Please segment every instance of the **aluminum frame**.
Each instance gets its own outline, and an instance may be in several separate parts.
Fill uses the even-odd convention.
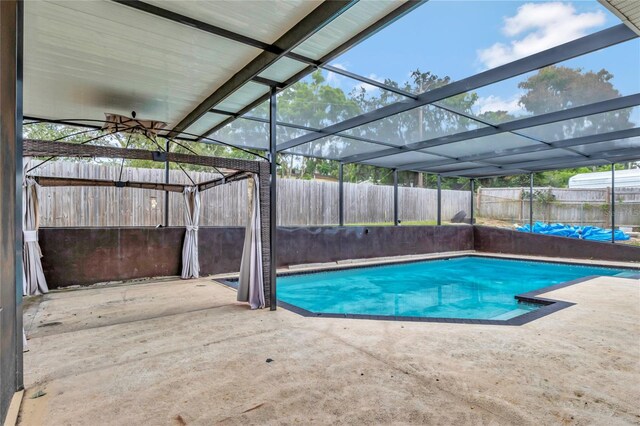
[[[0,221],[3,225],[0,230],[0,354],[0,422],[4,423],[11,400],[15,392],[23,389],[23,327],[22,296],[23,290],[22,257],[23,249],[22,226],[23,215],[22,210],[22,171],[23,75],[23,41],[24,5],[23,0],[7,0],[0,2],[0,108],[0,158],[2,162],[0,169]]]
[[[429,0],[409,0],[399,6],[391,12],[343,43],[320,59],[316,61],[314,65],[310,65],[288,79],[283,84],[283,89],[287,88],[318,68],[318,67],[323,66],[356,44],[365,39],[406,14],[428,1]],[[238,112],[239,116],[245,114],[253,109],[269,98],[268,94],[260,97]],[[201,135],[201,137],[205,137],[232,122],[236,118],[231,118],[220,123]],[[295,54],[291,53],[288,57],[294,59],[298,59]]]
[[[276,41],[273,45],[280,49],[280,54],[265,50],[232,77],[223,84],[194,109],[185,116],[177,125],[173,127],[172,132],[179,133],[186,129],[209,110],[229,96],[249,81],[256,77],[288,52],[292,50],[355,4],[357,0],[334,0],[323,2]],[[213,132],[210,130],[201,136],[206,136]]]
[[[577,107],[510,121],[493,127],[485,127],[450,135],[433,138],[413,143],[400,147],[382,151],[365,154],[358,154],[342,159],[346,162],[362,162],[404,152],[422,150],[452,143],[514,131],[557,122],[640,105],[640,94],[634,94]],[[548,145],[554,142],[541,142],[543,144]],[[399,167],[404,169],[405,165]]]
[[[617,131],[585,136],[549,143],[545,145],[542,144],[504,150],[499,152],[495,152],[458,157],[457,159],[428,162],[421,162],[405,164],[397,167],[400,170],[409,170],[454,164],[458,162],[475,162],[479,160],[483,160],[497,158],[514,155],[537,152],[559,148],[581,146],[610,141],[635,137],[640,136],[640,128],[635,128]]]
[[[422,93],[415,100],[395,103],[325,128],[321,132],[305,135],[294,139],[281,146],[281,151],[330,135],[338,133],[394,115],[448,98],[472,90],[563,61],[630,40],[638,37],[633,31],[623,24],[615,26],[581,38],[546,50],[449,84],[445,86]]]

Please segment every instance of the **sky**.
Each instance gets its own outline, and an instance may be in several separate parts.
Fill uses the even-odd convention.
[[[409,73],[417,68],[457,80],[610,27],[622,23],[619,19],[596,1],[588,0],[566,2],[552,1],[476,1],[431,0],[332,61],[333,65],[379,81],[389,78],[399,82],[408,81]],[[570,60],[562,65],[596,71],[605,68],[614,75],[613,84],[624,95],[640,93],[640,39],[632,41]],[[477,103],[478,112],[489,110],[503,109],[518,115],[523,112],[517,101],[522,92],[516,85],[531,74],[527,74],[477,90],[480,97]],[[330,83],[348,92],[359,82],[331,73],[328,77]]]

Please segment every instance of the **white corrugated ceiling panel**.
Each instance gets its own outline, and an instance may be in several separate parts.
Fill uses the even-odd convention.
[[[382,0],[380,1],[360,1],[297,47],[293,52],[317,60],[329,53],[357,34],[388,14],[403,4],[401,1],[389,0]]]
[[[259,50],[108,1],[30,1],[25,3],[24,109],[26,115],[44,118],[87,119],[104,119],[105,111],[128,115],[134,109],[140,118],[165,121],[171,127],[258,54]]]
[[[183,132],[183,136],[187,138],[191,138],[199,136],[203,134],[215,126],[226,120],[230,116],[219,114],[209,112],[200,118]]]
[[[267,94],[270,90],[268,86],[250,81],[246,83],[216,106],[216,109],[231,112],[237,112],[263,95]]]
[[[299,72],[306,68],[307,64],[285,57],[283,57],[270,66],[258,76],[279,82],[284,82]]]
[[[146,2],[156,6],[239,34],[266,43],[272,44],[299,21],[321,4],[323,0],[298,0],[276,1],[252,0],[218,0],[212,1],[192,0],[188,1],[162,0],[151,0]]]
[[[362,163],[383,167],[387,167],[392,168],[411,163],[435,161],[445,160],[445,157],[437,156],[432,154],[414,151],[411,151],[392,155],[366,161]]]
[[[622,20],[626,25],[632,29],[640,36],[640,1],[636,0],[599,0],[600,3],[606,7]]]

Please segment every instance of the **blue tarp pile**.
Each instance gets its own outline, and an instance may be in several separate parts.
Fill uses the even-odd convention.
[[[533,227],[533,232],[541,234],[574,238],[597,241],[611,241],[611,230],[592,226],[576,226],[566,225],[559,223],[549,224],[541,222],[536,222]],[[622,241],[629,240],[631,237],[620,230],[616,230],[614,236],[616,241]],[[526,232],[530,232],[530,224],[526,224],[515,228],[519,231]]]

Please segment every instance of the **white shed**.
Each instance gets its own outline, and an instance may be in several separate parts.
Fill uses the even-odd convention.
[[[578,174],[570,178],[568,184],[569,188],[602,188],[611,187],[611,181],[612,175],[610,171],[605,172],[599,172]],[[615,170],[615,188],[630,187],[640,188],[640,169],[631,169],[627,170]]]

